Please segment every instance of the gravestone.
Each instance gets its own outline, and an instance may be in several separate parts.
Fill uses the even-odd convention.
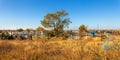
[[[106,31],[106,35],[105,35],[101,38],[103,39],[102,42],[102,46],[105,52],[108,50],[108,47],[110,50],[113,43],[113,39],[108,36],[113,33],[107,32]]]

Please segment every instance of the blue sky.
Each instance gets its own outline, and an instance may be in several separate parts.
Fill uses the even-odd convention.
[[[65,10],[69,13],[68,17],[71,19],[72,23],[71,25],[70,23],[70,28],[68,29],[76,29],[82,24],[84,24],[88,26],[89,28],[94,29],[120,29],[120,0],[0,0],[0,29],[13,29],[22,28],[26,29],[27,28],[31,28],[35,29],[36,27],[41,26],[40,22],[44,17],[47,13],[53,13],[60,10]]]

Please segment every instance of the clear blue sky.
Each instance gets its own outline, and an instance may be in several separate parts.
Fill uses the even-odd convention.
[[[99,28],[112,29],[112,28],[115,29],[117,28],[120,29],[120,0],[0,0],[0,29],[8,29],[25,28],[34,28],[34,29],[39,26],[41,26],[40,22],[47,13],[51,13],[55,12],[59,10],[66,10],[69,14],[68,18],[69,16],[70,20],[71,18],[72,24],[70,24],[70,28],[68,29],[76,29],[82,24],[88,25],[89,28],[96,29],[98,28],[98,24],[99,24]]]

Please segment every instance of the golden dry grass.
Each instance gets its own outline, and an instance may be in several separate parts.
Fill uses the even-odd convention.
[[[48,41],[47,39],[43,38],[41,39],[35,39],[31,41],[32,40],[22,40],[24,41],[18,40],[14,40],[10,41],[6,40],[0,40],[0,60],[120,60],[120,41],[116,40],[114,42],[113,49],[110,49],[106,52],[103,51],[102,45],[101,41],[91,40],[62,40],[59,38],[55,38],[51,40],[53,41]]]

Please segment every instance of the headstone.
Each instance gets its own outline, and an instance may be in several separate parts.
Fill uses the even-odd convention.
[[[108,42],[107,41],[103,41],[102,44],[103,50],[106,52],[108,49]]]
[[[106,38],[105,37],[102,43],[102,44],[104,51],[107,51],[109,47],[109,49],[113,48],[111,47],[113,44],[113,39],[108,36],[112,33],[109,32],[106,32],[106,35],[103,35],[107,37]]]

